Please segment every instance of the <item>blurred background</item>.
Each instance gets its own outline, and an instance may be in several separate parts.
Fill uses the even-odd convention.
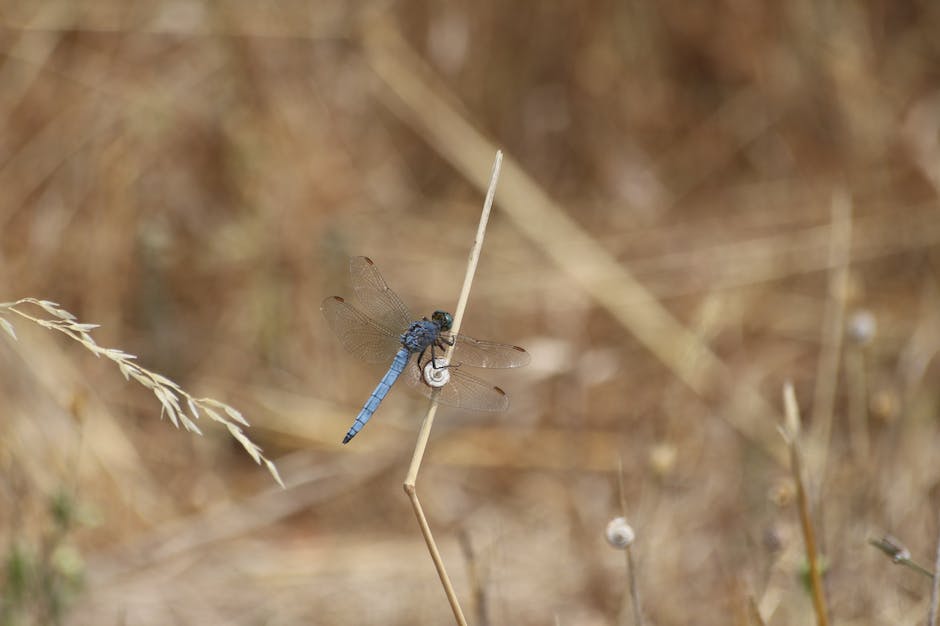
[[[779,433],[783,382],[792,380],[804,419],[801,439],[832,616],[842,624],[893,624],[923,619],[930,581],[866,545],[888,531],[928,566],[936,549],[940,480],[936,352],[940,349],[940,204],[940,8],[933,2],[479,2],[89,2],[0,0],[0,299],[47,298],[91,324],[98,344],[122,349],[192,393],[236,406],[253,425],[246,432],[277,465],[289,489],[281,490],[219,423],[201,419],[202,437],[171,426],[151,393],[72,340],[2,310],[19,337],[0,341],[1,624],[447,624],[453,619],[401,486],[427,402],[402,386],[351,445],[339,441],[383,371],[346,355],[318,312],[324,296],[350,294],[347,258],[367,254],[416,313],[454,307],[496,149],[507,156],[463,330],[471,335],[525,346],[534,358],[527,369],[481,373],[510,392],[512,408],[499,416],[440,410],[417,488],[471,624],[631,624],[623,554],[604,542],[606,522],[624,513],[636,532],[633,556],[647,623],[760,624],[809,623],[813,616],[791,476]]]

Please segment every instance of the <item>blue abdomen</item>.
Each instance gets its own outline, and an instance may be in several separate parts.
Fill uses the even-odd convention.
[[[406,367],[410,354],[407,350],[403,349],[398,351],[388,371],[368,399],[343,440],[344,444],[348,443],[363,427],[370,419],[388,393],[391,387]]]

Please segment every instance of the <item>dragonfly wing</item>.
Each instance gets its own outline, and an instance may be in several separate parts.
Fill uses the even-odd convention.
[[[333,296],[324,300],[321,305],[321,310],[326,320],[346,350],[353,355],[368,362],[388,362],[401,348],[400,335],[380,324],[352,306],[341,297]]]
[[[350,272],[352,285],[362,311],[369,316],[399,333],[403,332],[414,319],[408,309],[402,302],[396,293],[390,289],[371,259],[366,256],[354,257],[350,260]]]
[[[440,390],[437,400],[440,404],[465,409],[483,411],[503,411],[509,408],[509,397],[504,391],[488,382],[463,371],[458,367],[451,367],[450,372],[450,380]],[[409,364],[404,376],[410,385],[429,398],[435,389],[425,383],[422,374],[414,364]]]
[[[479,340],[463,335],[457,335],[456,340],[456,346],[452,362],[462,363],[476,367],[491,368],[509,368],[525,366],[530,362],[530,354],[521,347],[488,341]]]

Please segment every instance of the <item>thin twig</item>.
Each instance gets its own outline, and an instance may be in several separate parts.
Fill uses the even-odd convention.
[[[636,575],[635,573],[636,569],[632,553],[632,547],[628,546],[626,553],[629,581],[630,592],[635,626],[643,626],[644,622],[643,620]]]
[[[435,542],[416,492],[417,475],[424,455],[430,432],[437,409],[437,390],[431,397],[430,406],[420,429],[413,456],[403,487],[411,502],[422,533],[458,625],[465,626],[467,623]],[[454,314],[451,331],[454,335],[458,333],[467,304],[472,283],[478,263],[502,162],[502,151],[497,151],[490,182],[474,243],[469,254],[468,264],[463,285]],[[454,347],[452,343],[445,355],[445,361],[449,363]]]
[[[809,567],[811,592],[818,626],[828,626],[828,615],[817,549],[817,545],[811,515],[809,501],[803,481],[799,447],[800,425],[800,416],[792,383],[786,382],[783,391],[785,411],[785,422],[780,431],[790,451],[791,469],[796,484],[798,509]]]
[[[869,544],[877,548],[891,558],[894,563],[904,565],[917,572],[924,575],[929,578],[933,578],[934,574],[929,570],[913,560],[912,560],[910,552],[898,539],[889,535],[885,535],[882,539],[869,539]]]
[[[479,626],[487,626],[490,622],[488,612],[486,589],[479,565],[479,560],[468,532],[462,530],[459,534],[458,539],[468,567],[468,576],[474,600],[476,617]]]
[[[927,621],[927,626],[935,626],[937,617],[938,602],[940,602],[940,539],[938,539],[937,551],[936,553],[933,577],[930,602]]]
[[[456,308],[454,312],[451,333],[458,334],[466,308],[473,279],[476,270],[495,193],[496,184],[499,177],[503,156],[501,151],[497,151],[489,185],[475,240],[469,256],[467,270]],[[420,431],[417,445],[405,481],[406,486],[415,484],[417,476],[437,407],[436,401],[432,401]],[[445,361],[449,362],[455,346],[451,344],[445,354]]]
[[[845,362],[847,393],[847,410],[849,430],[849,439],[852,456],[860,468],[868,468],[869,452],[871,447],[868,429],[868,399],[866,363],[867,357],[867,347],[865,343],[870,340],[856,333],[851,344],[846,351]],[[848,324],[851,329],[854,320],[865,320],[873,318],[862,313],[856,313]]]
[[[643,619],[635,565],[632,553],[632,541],[626,545],[626,568],[634,622],[635,626],[643,626],[644,622]],[[623,467],[622,456],[618,460],[618,485],[621,515],[626,520],[626,502],[623,478]],[[626,622],[624,611],[622,611],[622,616],[621,621]]]

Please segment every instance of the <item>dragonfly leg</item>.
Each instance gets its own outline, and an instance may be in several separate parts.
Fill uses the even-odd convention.
[[[437,342],[436,342],[430,346],[431,354],[431,361],[433,369],[443,369],[454,368],[459,366],[459,364],[449,364],[441,366],[437,366],[437,358],[435,352],[435,347],[439,348],[443,350],[445,346],[441,344],[446,342],[448,340],[443,340],[439,338]],[[447,345],[452,345],[452,343],[447,343]]]

